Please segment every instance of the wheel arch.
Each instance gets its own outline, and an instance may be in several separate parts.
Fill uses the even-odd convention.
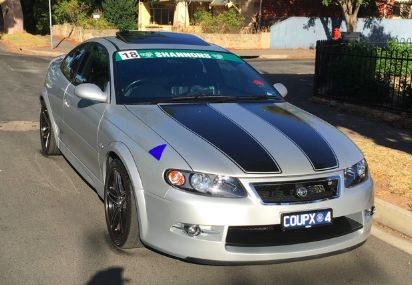
[[[140,237],[143,241],[147,231],[148,224],[147,215],[146,204],[143,187],[140,174],[137,168],[136,163],[129,149],[124,143],[120,142],[113,142],[107,147],[106,154],[105,158],[102,164],[103,181],[106,182],[107,169],[110,163],[114,159],[119,159],[126,169],[133,186],[133,193],[136,204],[138,216],[138,220],[140,232]]]

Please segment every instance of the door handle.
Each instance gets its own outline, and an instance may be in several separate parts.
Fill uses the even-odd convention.
[[[64,105],[68,108],[70,108],[70,105],[67,99],[62,100],[64,101]]]

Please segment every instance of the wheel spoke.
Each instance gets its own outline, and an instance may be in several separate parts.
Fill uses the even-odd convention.
[[[45,148],[47,149],[49,145],[50,136],[50,132],[48,132],[45,139]]]
[[[42,113],[42,115],[43,123],[47,126],[45,127],[49,127],[49,122],[48,124],[49,119],[47,114],[46,112],[48,111],[44,110]]]
[[[113,231],[116,232],[118,231],[118,229],[120,221],[121,216],[120,212],[120,208],[116,206],[114,206],[111,219],[110,221],[110,225]]]
[[[107,197],[110,201],[109,202],[113,204],[116,204],[118,199],[116,194],[114,193],[112,189],[114,188],[110,187],[109,186],[109,190],[107,196]]]
[[[48,131],[48,127],[47,126],[43,126],[41,129],[42,136],[45,137],[47,135]]]
[[[122,198],[125,194],[125,190],[123,184],[122,179],[120,175],[119,173],[118,185],[119,193]]]
[[[120,197],[121,195],[120,189],[121,181],[121,177],[119,172],[115,170],[114,173],[115,180],[114,184],[114,188],[115,188],[117,196]]]
[[[119,207],[119,224],[118,222],[119,227],[119,231],[122,235],[124,231],[123,222],[123,218],[124,216],[122,207]]]

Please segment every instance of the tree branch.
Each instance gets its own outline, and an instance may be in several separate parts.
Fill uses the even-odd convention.
[[[356,3],[353,13],[353,15],[357,17],[359,11],[362,4],[362,1],[360,1]]]

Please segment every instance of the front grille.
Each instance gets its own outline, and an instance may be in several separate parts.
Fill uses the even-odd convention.
[[[363,227],[361,224],[347,217],[340,217],[333,219],[333,223],[330,225],[319,227],[298,229],[283,231],[282,230],[280,225],[254,226],[229,226],[226,241],[226,246],[249,247],[280,246],[297,244],[320,241],[345,235],[357,231]]]
[[[314,201],[328,199],[337,197],[339,193],[339,177],[331,177],[325,179],[307,180],[288,182],[275,182],[253,183],[252,185],[264,203],[298,203]]]

